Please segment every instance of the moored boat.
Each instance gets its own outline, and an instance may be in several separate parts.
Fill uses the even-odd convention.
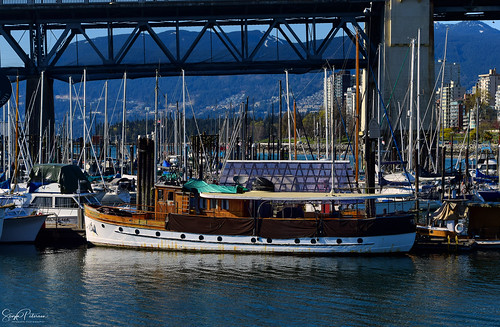
[[[413,213],[395,212],[371,216],[353,207],[340,211],[341,204],[376,198],[380,195],[300,192],[244,191],[239,187],[212,185],[200,181],[192,180],[181,186],[155,185],[155,208],[147,211],[142,205],[135,208],[122,208],[85,204],[85,217],[86,235],[88,242],[97,245],[191,251],[268,253],[294,254],[393,253],[405,253],[412,248],[415,238],[415,226]],[[393,197],[403,197],[408,195],[398,194]],[[385,194],[385,198],[392,196]]]
[[[417,226],[417,245],[434,243],[435,244],[465,244],[469,247],[484,249],[496,249],[500,248],[500,205],[493,203],[488,203],[456,199],[454,200],[446,200],[441,207],[428,217],[426,224]]]
[[[3,230],[0,236],[0,243],[34,242],[48,215],[35,212],[28,212],[22,208],[16,208],[12,210],[2,208],[3,224]]]

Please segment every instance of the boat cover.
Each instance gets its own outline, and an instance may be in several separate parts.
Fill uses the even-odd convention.
[[[31,192],[40,186],[51,183],[59,183],[61,188],[61,193],[68,194],[76,193],[79,188],[81,193],[92,192],[91,185],[82,171],[77,165],[55,164],[38,164],[34,165],[29,175],[28,185]]]
[[[188,191],[196,191],[199,193],[220,193],[231,194],[242,193],[247,190],[241,186],[226,186],[213,184],[209,184],[203,181],[195,179],[191,179],[184,184],[183,188]]]
[[[460,202],[445,201],[442,206],[438,209],[430,216],[433,221],[444,220],[455,220],[464,219],[468,217],[468,213],[469,209],[464,203]]]

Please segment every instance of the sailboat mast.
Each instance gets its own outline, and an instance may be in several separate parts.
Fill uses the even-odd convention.
[[[327,159],[329,155],[329,130],[328,125],[329,127],[328,112],[327,89],[327,69],[325,66],[324,71],[324,98],[323,96],[325,115],[325,155]]]
[[[438,147],[439,142],[440,134],[443,133],[442,144],[444,144],[444,133],[442,130],[443,120],[444,120],[442,108],[443,96],[444,79],[446,63],[447,49],[448,32],[448,28],[446,29],[445,40],[445,44],[444,51],[442,68],[441,87],[439,93],[441,107],[440,105],[439,111],[437,128],[438,128],[436,151],[436,159],[435,164],[437,168],[438,166],[439,154],[439,145]]]
[[[40,102],[39,133],[39,146],[38,163],[41,164],[42,162],[42,149],[43,127],[43,108],[44,96],[43,98],[44,90],[44,71],[42,71],[41,74],[41,78],[40,82],[41,86],[40,91],[41,89],[40,98]],[[17,129],[17,118],[16,120],[16,159],[15,157],[16,163],[16,167],[17,165],[17,142],[18,138]],[[16,114],[17,112],[17,104],[16,106]]]
[[[179,154],[179,139],[178,141],[179,133],[179,113],[178,102],[177,100],[174,115],[174,152],[177,157]]]
[[[72,78],[70,75],[69,80],[69,130],[69,156],[70,164],[74,163],[73,162],[73,119],[72,98]]]
[[[124,167],[125,161],[125,152],[126,122],[126,92],[127,74],[128,73],[124,72],[123,96],[123,100],[122,121],[122,134],[121,155],[121,176],[123,176]]]
[[[18,160],[19,143],[18,142],[19,127],[18,129],[19,121],[19,78],[17,75],[16,80],[16,119],[15,134],[14,145],[15,149],[14,168],[14,175],[13,177],[14,185],[17,185]]]
[[[8,144],[8,157],[7,164],[9,168],[8,170],[7,168],[7,176],[5,177],[10,178],[11,176],[11,171],[10,167],[12,162],[12,157],[11,159],[12,153],[12,138],[11,121],[10,117],[11,113],[11,101],[9,100],[7,104],[7,122]],[[18,86],[18,78],[16,78],[16,83]],[[16,91],[16,103],[17,101],[17,89]]]
[[[359,100],[359,34],[357,30],[356,35],[356,79],[356,113],[355,122],[356,126],[355,139],[355,177],[356,185],[358,184],[359,176],[359,132],[360,127],[359,124],[360,105]]]
[[[103,168],[105,171],[106,167],[106,163],[108,152],[108,145],[109,141],[108,140],[109,137],[108,132],[109,134],[108,127],[108,112],[107,114],[108,108],[108,81],[105,81],[105,93],[104,114],[104,119],[103,144]]]
[[[420,29],[418,29],[417,40],[417,83],[416,88],[417,86],[416,95],[416,108],[417,112],[416,119],[416,126],[417,132],[416,136],[417,144],[416,143],[417,149],[417,169],[420,169]],[[416,191],[418,192],[418,188]]]
[[[382,174],[381,155],[382,150],[381,147],[381,142],[382,138],[378,136],[377,141],[377,157],[379,185],[380,183]],[[381,51],[382,47],[379,43],[378,50],[378,63],[377,82],[377,86],[379,90],[379,92],[381,92],[382,87],[381,86],[381,58],[382,56]],[[381,123],[381,102],[380,93],[379,96],[377,96],[377,121],[380,127]]]
[[[183,180],[187,182],[187,170],[188,172],[187,165],[187,146],[186,125],[186,118],[185,97],[185,73],[183,69],[182,71],[182,83],[183,89],[182,87],[183,105],[183,162],[184,168],[183,166],[184,173]]]
[[[290,109],[289,92],[289,87],[288,70],[285,70],[286,76],[286,98],[287,104],[288,124],[288,146],[289,158],[290,160],[291,151],[292,147],[291,146],[291,113]]]
[[[411,41],[411,55],[410,84],[409,107],[409,129],[408,134],[409,132],[408,139],[408,169],[412,171],[413,165],[412,166],[413,140],[413,108],[414,74],[414,68],[415,46],[415,41],[413,38]]]
[[[83,118],[82,116],[83,122],[83,169],[85,172],[87,162],[86,159],[86,69],[84,69],[83,72]]]
[[[280,79],[279,84],[279,110],[278,129],[278,160],[282,160],[281,152],[282,142],[282,82]]]
[[[158,157],[157,159],[158,153],[158,132],[157,128],[158,124],[158,100],[159,94],[158,96],[159,88],[158,90],[159,82],[158,80],[159,78],[158,70],[156,70],[155,74],[156,79],[155,84],[155,108],[154,129],[154,173],[154,181],[156,184],[157,178],[157,163]]]
[[[296,117],[296,103],[294,100],[293,104],[293,108],[294,126],[294,160],[297,160],[297,134]]]
[[[2,138],[2,164],[3,172],[6,172],[6,158],[5,154],[6,154],[5,148],[6,142],[5,143],[6,138],[5,119],[6,118],[5,113],[5,106],[6,105],[2,106],[3,110],[3,114],[2,133],[3,137]]]

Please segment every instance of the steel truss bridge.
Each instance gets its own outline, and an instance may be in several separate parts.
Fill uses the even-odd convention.
[[[343,36],[342,49],[354,45],[356,30],[366,47],[361,47],[361,65],[366,67],[380,39],[385,5],[385,0],[284,0],[250,1],[232,0],[180,1],[20,0],[0,0],[0,34],[21,62],[17,67],[3,67],[4,71],[11,79],[18,75],[20,79],[37,78],[43,70],[47,77],[66,81],[70,75],[77,81],[85,68],[90,80],[121,78],[124,72],[131,78],[154,76],[156,69],[164,76],[178,75],[182,69],[189,75],[211,75],[281,73],[285,70],[295,73],[303,73],[329,66],[354,68],[354,55],[347,57],[339,56],[339,50],[333,46],[335,37]],[[497,0],[433,0],[434,20],[490,20],[500,17],[500,5]],[[210,53],[216,44],[223,46],[224,54]],[[249,35],[255,28],[263,31],[256,40]],[[191,31],[191,37],[186,37],[185,31]],[[170,35],[170,40],[163,37],[166,33]]]

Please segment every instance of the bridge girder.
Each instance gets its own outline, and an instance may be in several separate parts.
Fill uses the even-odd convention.
[[[370,3],[363,1],[332,1],[314,4],[304,1],[297,1],[292,7],[288,1],[252,2],[243,4],[237,1],[187,2],[156,2],[80,4],[24,5],[9,6],[9,15],[0,10],[0,33],[17,55],[24,66],[4,67],[4,71],[12,78],[16,75],[22,79],[37,76],[43,71],[49,77],[66,81],[70,75],[77,81],[86,67],[89,79],[121,78],[125,70],[130,78],[153,77],[157,68],[163,76],[178,75],[182,69],[189,75],[215,75],[281,73],[286,69],[291,73],[303,73],[330,65],[346,68],[354,68],[354,60],[335,57],[326,52],[333,39],[341,33],[351,42],[357,29],[365,41],[370,40],[363,32],[359,24],[366,20],[366,15],[358,15]],[[137,40],[145,35],[163,55],[160,60],[149,61],[145,55],[141,63],[126,60]],[[199,59],[192,55],[205,37],[214,38],[223,45],[229,56],[223,60]],[[89,53],[77,55],[79,62],[69,65],[61,62],[61,58],[69,53],[69,49],[80,36],[90,48],[93,56],[98,58],[98,62],[85,61]],[[279,42],[284,42],[293,58],[259,58],[260,53],[276,32],[276,48],[280,47]],[[256,44],[249,44],[249,29],[258,26],[265,31]],[[159,30],[172,30],[177,35],[174,44],[166,44],[159,35]],[[30,30],[29,50],[25,49],[13,34]],[[107,31],[106,46],[98,45],[92,35],[94,31]],[[180,39],[182,30],[194,30],[199,34],[189,42]],[[327,26],[326,36],[319,38],[316,29],[318,25]],[[123,33],[127,33],[126,41],[118,46],[117,36],[123,37]],[[368,51],[363,49],[362,66],[366,65]],[[234,39],[234,33],[230,36],[230,30],[239,30],[239,39]],[[298,37],[297,28],[305,31],[305,37]],[[47,34],[56,40],[47,43]]]

